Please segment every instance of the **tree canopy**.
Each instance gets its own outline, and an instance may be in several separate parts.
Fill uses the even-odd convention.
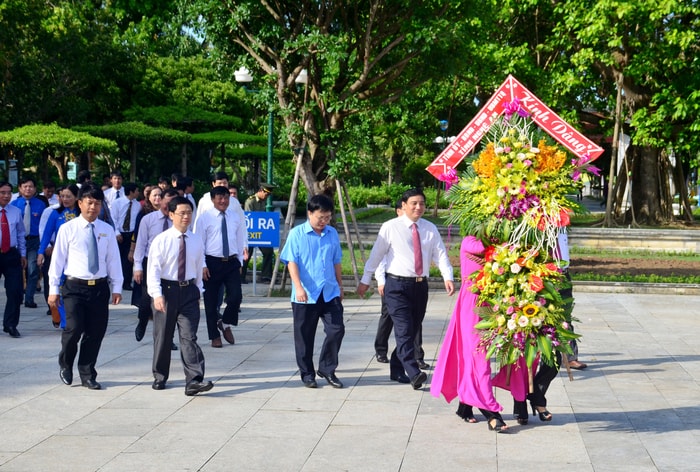
[[[330,191],[336,178],[364,184],[391,181],[427,186],[435,182],[423,169],[440,150],[433,139],[455,135],[511,73],[561,115],[610,150],[616,125],[632,139],[622,165],[614,168],[612,211],[618,220],[657,224],[669,221],[675,192],[687,203],[689,175],[699,165],[700,87],[698,24],[700,6],[693,0],[626,0],[482,1],[406,0],[269,2],[257,0],[171,0],[74,2],[69,0],[5,0],[0,6],[0,131],[36,124],[72,128],[115,140],[119,147],[95,162],[130,170],[142,179],[173,171],[173,155],[195,177],[203,178],[212,168],[224,168],[245,179],[255,179],[265,152],[268,113],[274,114],[275,159],[301,159],[301,178],[309,194]],[[47,170],[46,162],[56,165],[36,142],[36,152],[3,146],[6,155],[23,153],[24,168]],[[234,70],[246,66],[255,78],[248,90],[234,80]],[[275,171],[288,173],[289,165],[275,164]],[[439,130],[438,120],[448,120],[448,130]],[[306,83],[298,83],[303,70],[309,75]],[[608,152],[600,162],[616,162]],[[615,115],[619,88],[621,114]],[[630,188],[632,208],[625,205]]]

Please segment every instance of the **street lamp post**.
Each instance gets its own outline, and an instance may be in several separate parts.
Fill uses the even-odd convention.
[[[447,137],[447,132],[449,124],[448,120],[440,120],[439,123],[440,130],[442,131],[443,135],[435,138],[433,142],[440,146],[440,151],[444,150],[450,141]],[[441,181],[438,179],[437,186],[436,199],[433,214],[434,218],[438,216],[439,201],[440,197],[441,185]]]
[[[273,184],[273,161],[274,139],[274,113],[271,108],[268,113],[267,163],[267,184]],[[248,69],[244,67],[240,67],[234,74],[236,82],[240,83],[247,84],[253,81],[253,78]],[[269,194],[266,200],[266,211],[270,212],[274,210],[272,194]],[[248,92],[255,93],[250,90],[246,88]]]

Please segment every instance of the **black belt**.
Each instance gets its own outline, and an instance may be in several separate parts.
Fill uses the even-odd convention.
[[[84,279],[68,276],[66,276],[66,280],[77,283],[82,285],[93,286],[104,283],[107,283],[108,279],[107,277],[96,279]]]
[[[184,287],[195,284],[195,279],[193,279],[182,281],[175,281],[163,279],[161,279],[161,283],[162,287],[171,288],[177,288]]]
[[[234,260],[237,259],[237,254],[235,254],[228,257],[220,257],[216,256],[206,255],[206,258],[208,258],[222,262],[229,262]]]
[[[407,282],[419,283],[426,282],[428,281],[428,277],[408,277],[400,276],[388,273],[386,273],[386,277],[400,281]]]
[[[30,236],[25,236],[26,241],[27,240],[33,239],[37,239],[40,237],[37,235],[28,235]]]

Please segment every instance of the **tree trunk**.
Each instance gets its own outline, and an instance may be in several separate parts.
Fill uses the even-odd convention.
[[[131,143],[130,150],[130,159],[131,163],[130,170],[130,182],[136,182],[136,178],[137,148],[137,144],[134,138]]]
[[[693,219],[691,204],[689,198],[689,193],[683,167],[683,158],[675,152],[674,158],[675,166],[668,155],[669,164],[672,168],[672,170],[674,185],[679,195],[679,201],[680,215],[683,220],[688,223],[693,222],[694,218]]]
[[[67,155],[59,156],[53,156],[47,153],[46,158],[47,162],[50,162],[57,170],[59,178],[59,181],[63,182],[66,181]]]
[[[668,223],[670,219],[667,211],[662,208],[661,201],[662,195],[668,194],[668,177],[666,166],[661,162],[660,149],[646,146],[640,146],[632,145],[633,166],[630,181],[632,193],[632,200],[636,219],[638,223],[648,225],[658,225],[664,223]]]
[[[183,176],[187,176],[187,143],[182,144],[181,155],[181,173]]]

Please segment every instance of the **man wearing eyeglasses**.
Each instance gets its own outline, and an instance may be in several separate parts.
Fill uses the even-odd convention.
[[[266,200],[272,193],[274,186],[266,183],[261,183],[259,188],[256,193],[248,198],[245,202],[245,211],[256,212],[262,212],[266,211]],[[271,281],[273,269],[274,249],[270,247],[260,247],[259,249],[263,256],[260,277],[262,282],[266,283]],[[245,280],[247,272],[249,259],[245,259],[243,267],[241,280]]]
[[[333,201],[324,195],[314,195],[307,204],[307,222],[292,229],[280,254],[280,259],[287,265],[292,284],[291,299],[296,360],[302,382],[306,388],[317,388],[316,375],[323,378],[334,388],[342,388],[343,384],[337,377],[335,373],[339,360],[338,356],[345,330],[343,319],[343,296],[341,263],[342,253],[337,231],[330,224],[333,211]],[[319,356],[318,371],[315,370],[313,361],[314,341],[319,319],[323,322],[325,337]]]
[[[153,320],[154,340],[154,352],[152,368],[154,379],[152,386],[153,390],[164,390],[169,376],[172,338],[177,325],[180,342],[181,358],[185,375],[185,395],[191,396],[210,390],[213,386],[212,381],[204,382],[205,363],[203,353],[197,342],[197,332],[200,319],[199,303],[203,289],[202,268],[204,264],[204,247],[200,236],[188,230],[193,214],[193,206],[187,198],[176,195],[168,204],[169,217],[172,221],[172,227],[155,237],[149,248],[147,272],[147,291],[153,300],[154,314]]]

